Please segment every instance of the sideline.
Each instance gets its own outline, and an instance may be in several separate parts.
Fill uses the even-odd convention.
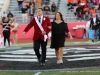
[[[34,74],[35,75],[40,75],[41,72],[36,72],[38,73]]]

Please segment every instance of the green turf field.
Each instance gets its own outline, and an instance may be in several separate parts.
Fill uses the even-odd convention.
[[[63,70],[65,71],[61,70],[63,71],[50,72],[44,72],[39,75],[100,75],[100,68],[91,68],[93,69],[89,68],[91,69],[87,69],[75,70]]]
[[[91,69],[87,69],[75,70],[65,70],[59,71],[61,70],[57,71],[53,71],[45,72],[44,71],[39,74],[40,75],[100,75],[100,68],[91,68],[93,69],[89,68]],[[37,75],[38,72],[0,72],[0,75]]]
[[[100,45],[100,41],[98,42],[94,42],[94,43],[90,41],[86,42],[65,42],[65,46],[68,46],[75,45],[73,46],[77,45],[75,46],[86,45],[91,45],[89,44],[94,45]],[[26,43],[22,44],[18,44],[17,46],[13,46],[2,48],[0,48],[0,50],[7,50],[5,49],[9,48],[22,47],[33,47],[33,43]],[[48,42],[48,46],[50,46],[50,44],[52,43]]]

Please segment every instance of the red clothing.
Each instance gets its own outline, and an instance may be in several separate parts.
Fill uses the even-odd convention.
[[[12,34],[18,34],[18,31],[16,30],[12,30]],[[14,28],[14,25],[10,26],[13,28]]]
[[[24,32],[28,32],[30,28],[32,28],[34,25],[34,35],[33,40],[38,40],[40,36],[41,41],[42,40],[44,40],[44,35],[42,33],[35,20],[35,19],[34,17],[25,29]],[[51,23],[49,18],[45,16],[43,16],[42,26],[44,30],[46,33],[47,34],[52,30],[47,27],[52,25],[51,24]]]

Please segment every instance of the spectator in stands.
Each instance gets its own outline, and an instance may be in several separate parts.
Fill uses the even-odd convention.
[[[92,29],[94,33],[93,34],[92,42],[97,41],[98,41],[97,35],[98,37],[98,32],[100,21],[96,16],[96,14],[92,14],[93,19],[92,17],[91,19],[90,28]]]
[[[69,6],[74,4],[74,0],[68,0],[68,2],[67,6]]]
[[[91,9],[93,6],[93,4],[91,0],[89,0],[87,3],[88,7]]]
[[[30,0],[30,2],[34,2],[34,0]]]
[[[50,7],[47,5],[45,5],[44,8],[44,14],[48,15],[49,13],[50,15]]]
[[[34,8],[35,6],[35,2],[31,0],[30,0],[29,5],[29,9],[31,5],[34,4]]]
[[[93,5],[96,5],[96,0],[92,0]]]
[[[45,4],[49,4],[49,1],[51,0],[45,0]]]
[[[42,0],[37,0],[36,3],[36,9],[40,8],[42,3]]]
[[[78,7],[76,9],[76,15],[78,19],[78,21],[83,19],[83,13],[82,9],[80,5],[78,5]]]
[[[18,24],[16,19],[15,18],[12,24],[11,23],[11,28],[13,39],[14,46],[15,45],[17,45],[18,36],[18,32],[19,24]]]
[[[68,0],[68,2],[67,6],[69,6],[68,10],[69,9],[73,9],[73,7],[72,7],[74,4],[74,0]]]
[[[86,5],[84,1],[85,0],[83,0],[79,3],[81,7],[82,6],[85,6]]]
[[[31,4],[29,10],[28,8],[28,13],[30,17],[30,22],[34,16],[35,10],[34,4]]]
[[[23,23],[27,23],[28,19],[27,12],[27,7],[22,7],[21,12],[22,10],[22,17]]]
[[[83,16],[84,20],[87,20],[88,19],[89,21],[90,17],[89,8],[86,4],[85,7],[84,6],[83,11],[84,15]]]
[[[56,11],[56,6],[54,2],[52,2],[51,9],[52,13],[55,13]]]
[[[96,14],[96,10],[93,6],[91,10],[90,8],[90,15],[93,16],[91,15]]]
[[[19,11],[21,11],[23,0],[17,0],[18,6]]]
[[[86,5],[87,1],[88,0],[76,0],[76,3],[79,4],[83,1],[84,1]]]
[[[6,14],[5,10],[1,16],[1,18],[6,17],[7,17],[7,12]]]
[[[9,10],[9,14],[8,12],[7,16],[9,20],[14,17],[13,16],[13,15]]]
[[[98,6],[98,10],[100,10],[100,0],[99,1]]]

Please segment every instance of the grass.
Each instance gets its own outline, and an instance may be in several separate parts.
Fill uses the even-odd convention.
[[[73,46],[77,45],[76,46],[84,45],[95,44],[100,45],[100,42],[95,42],[93,43],[90,41],[86,42],[65,42],[65,46],[70,46],[75,45]],[[9,48],[22,47],[33,47],[33,43],[26,43],[22,44],[18,44],[17,46],[13,46],[4,48],[0,48],[0,50],[7,50],[5,49]],[[50,44],[52,43],[48,42],[48,46],[50,46]]]
[[[100,75],[100,68],[92,68],[94,69],[90,69],[78,70],[71,70],[73,71],[69,70],[68,71],[66,70],[67,71],[62,71],[50,72],[43,72],[39,75]]]
[[[38,75],[100,75],[100,68],[90,68],[86,69],[76,70],[71,70],[57,71],[52,71],[46,72],[42,72]],[[35,75],[37,73],[35,72],[0,72],[0,75]]]
[[[34,75],[36,73],[32,72],[0,72],[0,75]]]

